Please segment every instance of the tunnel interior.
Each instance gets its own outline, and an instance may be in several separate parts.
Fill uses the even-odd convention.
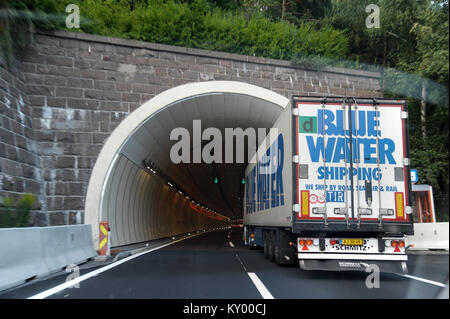
[[[140,122],[124,140],[110,165],[102,187],[102,195],[99,208],[99,221],[109,221],[111,232],[111,248],[219,226],[228,225],[228,218],[242,216],[242,198],[244,187],[242,181],[247,160],[247,142],[245,146],[245,159],[239,163],[234,155],[233,163],[225,163],[225,128],[241,128],[268,129],[272,127],[288,100],[280,96],[281,105],[263,97],[232,92],[213,92],[204,94],[194,94],[166,105]],[[222,134],[222,162],[201,163],[192,163],[194,154],[200,148],[194,144],[194,120],[200,120],[201,132],[210,127],[219,129]],[[180,138],[170,140],[170,136],[173,128],[183,128],[187,130],[191,139],[190,146],[190,163],[174,163],[170,158],[171,149]],[[210,141],[202,140],[201,149]]]

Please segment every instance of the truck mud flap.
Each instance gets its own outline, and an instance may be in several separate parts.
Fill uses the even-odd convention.
[[[373,272],[375,267],[371,265],[375,265],[379,268],[380,272],[389,273],[404,274],[408,273],[406,262],[402,261],[373,261],[367,260],[363,261],[355,260],[299,260],[300,268],[304,270],[314,270],[337,271],[358,271],[369,272]]]

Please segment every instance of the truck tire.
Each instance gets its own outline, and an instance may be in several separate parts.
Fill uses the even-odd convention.
[[[277,265],[281,265],[282,261],[281,259],[282,257],[280,251],[280,244],[279,242],[275,240],[274,249],[274,261]]]
[[[284,239],[285,235],[284,232],[278,232],[280,233],[275,233],[275,237],[274,235],[275,240],[274,251],[274,260],[277,265],[281,265],[285,263],[285,259],[283,255],[284,255],[283,250],[283,245],[285,241]]]
[[[279,252],[279,248],[277,244],[275,242],[274,249],[274,260],[275,264],[279,265],[280,263]]]
[[[273,232],[270,232],[269,239],[269,260],[273,262],[275,261],[275,237]]]
[[[269,233],[264,233],[264,248],[263,246],[264,252],[264,256],[267,260],[269,257]]]
[[[247,231],[247,227],[244,227],[243,237],[244,239],[244,246],[248,246],[248,240]]]

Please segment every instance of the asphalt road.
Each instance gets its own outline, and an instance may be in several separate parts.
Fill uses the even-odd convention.
[[[202,234],[144,254],[126,261],[122,260],[121,264],[80,282],[78,288],[66,288],[47,297],[60,299],[69,298],[128,298],[211,299],[255,299],[271,297],[278,299],[338,298],[353,299],[378,298],[382,299],[403,298],[436,298],[442,289],[437,283],[447,283],[449,270],[448,255],[415,255],[408,258],[409,277],[393,274],[380,274],[380,288],[367,288],[365,282],[368,274],[361,272],[343,272],[305,271],[296,266],[278,266],[264,258],[262,250],[249,250],[242,242],[242,229],[233,229]],[[64,283],[68,275],[63,273],[47,279],[28,284],[0,294],[0,298],[28,298]],[[103,266],[80,270],[80,276],[94,271],[102,271]],[[420,281],[424,279],[430,282]]]

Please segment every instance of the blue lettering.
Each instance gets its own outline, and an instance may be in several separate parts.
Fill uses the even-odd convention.
[[[379,142],[379,150],[380,162],[381,164],[385,164],[387,159],[389,164],[396,164],[396,163],[392,155],[392,154],[395,150],[395,144],[391,139],[385,138],[386,139],[381,139]]]
[[[277,206],[284,205],[283,176],[284,146],[283,137],[280,133],[278,137],[265,153],[263,157],[252,169],[246,178],[246,189],[245,193],[247,213],[251,213]]]
[[[380,124],[378,119],[377,119],[379,116],[379,112],[377,111],[367,111],[367,136],[372,136],[376,137],[377,135],[377,125],[378,127],[378,135],[381,136]]]

